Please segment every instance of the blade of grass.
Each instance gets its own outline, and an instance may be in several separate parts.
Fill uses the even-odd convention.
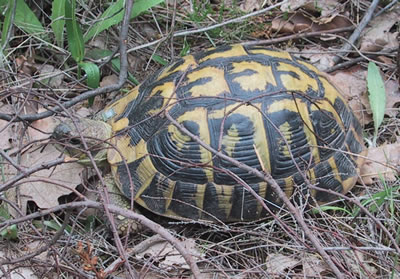
[[[67,30],[68,46],[72,56],[75,60],[78,63],[82,62],[84,55],[84,43],[83,39],[82,32],[76,18],[75,13],[75,0],[65,0],[65,6],[66,26]]]
[[[100,72],[98,67],[96,64],[88,62],[83,62],[79,63],[79,65],[85,72],[87,76],[87,85],[91,88],[98,88],[99,86],[100,76]]]
[[[36,36],[46,41],[50,41],[41,23],[38,19],[34,13],[26,3],[22,0],[17,0],[16,2],[17,4],[15,17],[14,22],[15,26],[16,26],[28,34],[34,36]],[[7,0],[0,0],[0,10],[3,10],[8,4],[14,2]]]
[[[106,10],[100,17],[98,21],[88,30],[84,37],[85,42],[92,38],[104,30],[112,26],[121,22],[123,18],[124,10],[124,0],[120,0],[110,5]],[[137,16],[141,13],[162,2],[165,0],[137,0],[133,5],[131,16],[132,19]]]
[[[383,81],[378,68],[374,62],[369,62],[368,69],[368,75],[367,80],[369,101],[373,115],[374,125],[375,129],[374,136],[374,146],[376,142],[378,132],[378,129],[381,124],[383,120],[385,111],[386,103],[386,95]]]
[[[52,21],[51,26],[54,33],[56,42],[58,46],[63,47],[63,40],[65,21],[65,0],[53,0],[52,7],[52,13],[51,17]]]
[[[10,1],[6,7],[5,8],[4,23],[3,21],[1,40],[1,49],[4,49],[6,44],[8,44],[7,40],[7,36],[10,28],[11,28],[11,24],[12,12],[14,7],[15,1]]]
[[[95,60],[101,59],[109,56],[112,55],[112,51],[108,50],[97,49],[93,49],[89,51],[88,50],[87,57],[88,57]],[[119,73],[120,71],[120,62],[119,58],[115,58],[111,60],[111,63],[114,70]],[[137,85],[139,84],[138,80],[130,73],[128,71],[128,79],[133,83]]]

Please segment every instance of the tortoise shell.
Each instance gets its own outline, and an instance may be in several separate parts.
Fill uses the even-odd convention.
[[[115,180],[124,195],[152,212],[177,219],[235,221],[257,220],[268,213],[250,192],[237,182],[226,170],[231,171],[243,180],[266,201],[267,206],[273,211],[281,205],[281,201],[265,181],[212,154],[191,137],[185,134],[165,117],[166,112],[203,142],[244,164],[270,173],[288,196],[298,193],[302,196],[310,195],[318,202],[331,201],[335,196],[323,191],[309,190],[305,185],[304,179],[298,170],[302,170],[309,181],[319,187],[341,193],[345,193],[352,188],[356,181],[363,151],[362,128],[337,89],[313,66],[285,52],[280,52],[258,47],[246,47],[238,45],[220,47],[184,57],[153,75],[127,95],[107,107],[101,115],[112,125],[114,135],[112,142],[116,148],[108,151],[107,159],[111,166]]]

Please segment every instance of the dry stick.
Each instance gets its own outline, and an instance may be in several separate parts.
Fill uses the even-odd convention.
[[[343,46],[340,51],[344,51],[347,52],[342,55],[346,57],[348,53],[352,47],[352,46],[359,37],[361,33],[373,16],[373,13],[377,6],[379,2],[379,0],[373,0],[373,1],[367,12],[364,16],[362,20],[348,40]],[[335,56],[333,59],[334,64],[336,64],[343,58],[339,56]]]
[[[166,229],[160,225],[150,220],[142,215],[126,209],[121,208],[115,205],[109,204],[105,205],[99,202],[88,200],[87,201],[73,202],[56,206],[52,208],[43,210],[18,218],[6,220],[0,224],[0,231],[9,226],[30,220],[48,215],[48,214],[63,210],[85,207],[102,209],[106,206],[111,213],[124,216],[124,217],[132,219],[147,227],[161,236],[177,249],[179,253],[183,256],[186,262],[190,267],[195,279],[201,279],[202,277],[199,269],[192,256],[181,242],[181,241],[177,239]],[[0,262],[0,266],[8,263],[7,259]]]
[[[236,160],[216,150],[205,143],[198,137],[192,133],[174,119],[169,115],[168,111],[165,111],[165,115],[168,120],[179,129],[190,137],[207,150],[211,152],[219,157],[248,172],[262,179],[268,183],[272,187],[279,198],[283,201],[295,218],[304,231],[304,232],[313,244],[319,254],[320,254],[327,264],[330,267],[337,278],[344,278],[343,275],[323,248],[319,241],[312,233],[308,226],[299,212],[295,207],[290,201],[289,199],[269,173],[264,174],[256,169],[251,167]]]
[[[349,27],[337,28],[335,29],[320,31],[311,32],[299,33],[291,35],[283,36],[278,38],[263,40],[250,41],[242,43],[240,44],[243,45],[247,46],[258,45],[268,45],[283,42],[285,41],[298,39],[317,36],[335,33],[347,32],[355,29],[354,25]]]

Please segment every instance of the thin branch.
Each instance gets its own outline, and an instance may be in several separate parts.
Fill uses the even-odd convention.
[[[366,26],[369,23],[373,16],[373,14],[376,8],[379,3],[379,0],[373,0],[367,12],[364,16],[362,20],[357,27],[346,43],[345,43],[341,49],[341,51],[345,51],[347,52],[351,50],[352,46],[356,41],[359,37]],[[335,56],[333,59],[334,64],[336,64],[343,58],[339,56]],[[348,55],[346,53],[342,55],[344,56]]]

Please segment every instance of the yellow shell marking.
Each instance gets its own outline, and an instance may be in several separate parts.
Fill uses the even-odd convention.
[[[216,190],[216,195],[218,198],[218,207],[224,211],[226,216],[230,216],[233,204],[231,200],[233,193],[234,186],[233,188],[232,185],[223,185],[213,184]]]
[[[329,102],[325,100],[317,100],[311,106],[311,111],[317,111],[324,110],[333,114],[333,117],[335,120],[340,126],[343,131],[345,129],[341,118],[340,117],[337,113],[337,112],[333,107],[332,103]]]
[[[310,145],[312,155],[316,163],[320,162],[320,158],[317,144],[317,140],[314,132],[313,127],[307,107],[307,105],[299,99],[284,99],[279,101],[273,102],[268,109],[268,113],[278,112],[285,109],[294,112],[299,113],[304,124],[304,132]]]
[[[225,58],[241,56],[247,55],[247,53],[241,45],[233,45],[231,49],[226,51],[213,53],[209,55],[202,58],[199,62],[201,63],[208,60],[218,58]]]
[[[204,84],[196,85],[190,89],[191,97],[212,96],[216,96],[221,94],[230,92],[229,87],[226,81],[224,74],[224,70],[214,67],[207,67],[202,69],[193,71],[187,75],[188,82],[190,83],[195,82],[200,79],[208,78],[212,79],[210,81]]]
[[[141,185],[138,190],[135,194],[135,200],[139,201],[140,197],[143,193],[149,186],[153,179],[156,173],[158,173],[158,172],[155,168],[151,160],[150,156],[148,156],[143,159],[139,165],[136,170],[136,174],[137,176],[140,180],[140,185]]]
[[[337,98],[338,98],[342,100],[345,105],[347,102],[343,97],[339,90],[335,87],[324,77],[320,77],[320,81],[321,81],[323,86],[325,90],[325,98],[327,98],[333,105],[336,99]]]
[[[128,163],[133,161],[137,158],[135,158],[134,150],[130,144],[131,139],[129,135],[125,134],[126,135],[117,136],[112,138],[111,141],[114,147],[110,147],[110,148],[107,153],[107,160],[111,165],[115,165],[115,164],[123,161],[124,160]],[[121,153],[125,157],[123,158],[121,157]]]
[[[290,125],[288,122],[284,122],[283,124],[278,127],[283,136],[285,137],[286,141],[280,137],[279,138],[279,142],[278,144],[281,150],[280,150],[283,154],[285,157],[290,158],[289,146],[292,144],[292,140],[290,130]]]
[[[284,178],[285,186],[284,191],[287,197],[291,197],[293,195],[294,189],[293,187],[294,183],[293,178],[294,177],[290,176],[286,178]]]
[[[270,56],[276,58],[280,58],[285,59],[292,60],[292,58],[290,54],[286,52],[277,51],[262,49],[254,49],[249,51],[249,52],[255,54],[262,54],[268,56]]]
[[[259,185],[258,195],[263,199],[265,198],[267,192],[268,184],[265,182],[261,182],[257,184]],[[256,215],[259,216],[263,209],[263,207],[261,203],[259,202],[257,202],[257,210]]]
[[[243,105],[237,107],[238,104],[227,105],[225,108],[209,112],[209,118],[220,119],[225,117],[228,112],[233,113],[238,113],[249,118],[252,122],[254,127],[253,136],[253,141],[262,162],[266,171],[270,171],[271,170],[269,149],[268,148],[269,145],[267,141],[266,133],[264,125],[264,121],[263,116],[260,112],[261,108],[261,104],[253,104],[253,106],[249,106]],[[226,143],[228,140],[227,136],[233,136],[233,131],[231,131],[231,134],[225,135],[222,143]],[[232,149],[229,147],[227,151],[233,151],[234,145]]]
[[[265,90],[266,86],[270,83],[276,86],[276,82],[272,70],[271,66],[266,66],[260,63],[252,61],[246,61],[242,62],[232,63],[233,68],[232,73],[240,73],[246,70],[250,69],[256,72],[255,74],[236,77],[234,80],[235,82],[239,83],[243,90],[250,91],[257,90]]]
[[[139,93],[138,88],[139,90],[139,86],[137,86],[126,95],[120,99],[108,106],[104,109],[104,111],[113,110],[115,114],[116,115],[120,115],[125,109],[127,105],[137,98],[137,97]],[[114,121],[115,117],[113,117],[109,122],[112,124]]]
[[[198,65],[195,59],[192,55],[188,55],[183,58],[184,62],[173,70],[171,71],[170,69],[176,64],[173,64],[171,65],[162,72],[158,79],[159,80],[176,72],[181,71],[183,72],[187,70],[189,67],[194,68]]]
[[[296,62],[305,66],[312,71],[316,73],[320,73],[320,71],[314,66],[306,62],[299,59],[299,60],[296,61]]]
[[[199,137],[201,141],[210,146],[210,134],[208,125],[207,114],[207,110],[201,107],[200,107],[193,110],[185,112],[184,114],[177,118],[178,123],[181,123],[187,120],[193,121],[197,123],[201,123],[199,126]],[[211,167],[204,167],[204,171],[209,181],[213,181],[212,160],[212,153],[203,147],[199,145],[201,158],[201,163],[209,165]],[[173,133],[176,133],[177,137],[181,139],[180,141],[177,141],[177,145],[178,149],[182,149],[184,146],[184,142],[194,141],[191,137],[183,133],[177,128],[172,124],[168,128],[169,131],[174,131],[171,135],[174,135]]]
[[[174,83],[175,82],[166,82],[162,84],[153,88],[153,89],[147,98],[161,98],[163,99],[163,103],[161,108],[157,108],[150,110],[147,112],[149,116],[155,115],[165,108],[167,111],[172,107],[176,100],[176,89]],[[153,96],[158,92],[160,92],[161,90],[161,95],[157,96]],[[168,108],[167,105],[171,105]]]
[[[112,129],[114,133],[124,129],[124,128],[128,127],[129,123],[129,122],[128,118],[124,117],[125,118],[122,118],[117,121],[112,123]]]
[[[338,173],[338,169],[336,164],[335,159],[336,158],[332,157],[328,159],[328,163],[333,171],[332,174],[328,174],[331,175],[333,174],[336,180],[340,182],[342,182],[342,180],[339,174]]]
[[[225,150],[227,154],[227,155],[231,157],[236,145],[236,143],[240,141],[239,135],[235,124],[233,124],[229,129],[222,139],[222,145],[226,146],[225,147]]]
[[[310,87],[316,91],[318,90],[318,85],[316,79],[308,75],[297,67],[286,63],[280,62],[278,65],[277,69],[280,71],[286,71],[295,73],[298,75],[298,79],[289,74],[281,74],[280,76],[282,83],[285,88],[286,89],[290,91],[297,91],[306,92],[306,90]]]

